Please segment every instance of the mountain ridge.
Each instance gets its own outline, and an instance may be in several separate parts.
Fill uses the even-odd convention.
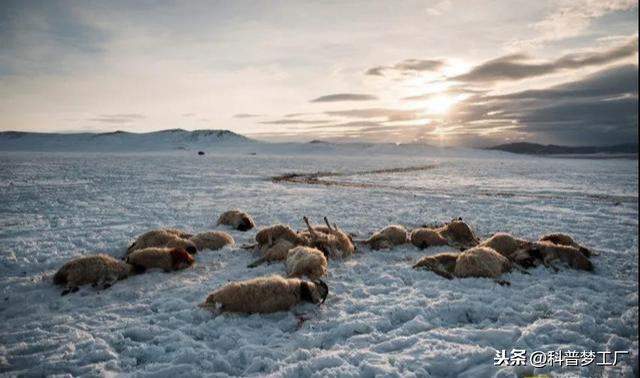
[[[547,145],[528,142],[517,142],[513,143],[502,144],[490,147],[484,148],[486,150],[495,150],[509,152],[519,154],[544,155],[577,154],[638,154],[638,144],[629,143],[606,146],[569,146],[549,144]]]
[[[202,129],[190,131],[182,129],[169,129],[143,133],[136,133],[118,130],[112,132],[96,133],[85,132],[73,133],[48,133],[13,131],[0,131],[0,150],[14,151],[18,150],[37,151],[41,150],[100,151],[147,151],[169,149],[176,150],[209,148],[219,146],[231,146],[244,144],[259,143],[257,141],[231,131],[222,129]]]

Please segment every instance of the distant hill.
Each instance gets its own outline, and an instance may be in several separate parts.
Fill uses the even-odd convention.
[[[608,146],[578,146],[546,145],[533,143],[521,142],[519,143],[513,143],[503,144],[487,148],[489,150],[497,150],[521,154],[547,155],[570,154],[638,154],[638,144],[624,144]]]
[[[143,133],[134,133],[122,131],[103,133],[74,133],[70,134],[54,133],[37,133],[10,131],[0,133],[0,150],[16,151],[20,150],[31,151],[128,151],[132,152],[141,151],[193,149],[205,149],[217,146],[223,146],[253,143],[255,141],[246,137],[227,130],[199,130],[189,131],[181,129],[170,129],[155,132]]]

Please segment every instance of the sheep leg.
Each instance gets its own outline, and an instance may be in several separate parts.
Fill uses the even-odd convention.
[[[254,268],[266,262],[267,261],[265,257],[259,258],[261,259],[256,260],[248,265],[246,266],[249,268]]]
[[[333,231],[329,222],[326,216],[324,217],[324,221],[327,226],[329,230],[329,231]]]
[[[332,245],[328,245],[328,247],[330,255],[331,256],[335,258],[338,254],[334,246]]]
[[[500,285],[501,286],[509,286],[512,284],[509,281],[505,280],[494,279],[494,282]]]
[[[552,261],[546,260],[547,259],[543,260],[543,263],[546,268],[548,268],[552,269],[555,273],[559,272],[559,269],[554,265],[553,265]]]
[[[304,215],[303,219],[312,237],[312,238],[316,239],[317,238],[317,234],[315,230],[311,226],[307,217],[305,216]]]
[[[450,273],[442,269],[438,268],[430,267],[426,267],[425,265],[425,269],[429,270],[438,275],[444,278],[451,280],[455,277]]]
[[[74,287],[70,287],[65,290],[61,293],[61,296],[66,296],[68,294],[77,292],[79,289],[80,288],[76,286]]]
[[[530,273],[524,269],[524,268],[517,264],[512,264],[513,268],[521,273],[521,274],[530,275]]]

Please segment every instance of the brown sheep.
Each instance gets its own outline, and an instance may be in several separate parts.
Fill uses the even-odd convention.
[[[235,243],[233,237],[227,233],[220,231],[213,231],[209,232],[198,233],[188,239],[195,244],[196,248],[200,251],[206,249],[213,250],[217,250],[222,248],[227,245],[234,245]]]
[[[263,255],[261,258],[251,263],[246,267],[252,268],[256,267],[260,265],[265,262],[282,261],[286,259],[288,254],[289,250],[295,247],[295,245],[289,241],[285,239],[278,239],[278,241],[271,246],[265,245],[259,248]]]
[[[192,237],[193,235],[182,230],[173,228],[163,228],[165,229],[160,229],[160,231],[164,231],[171,234],[183,239],[188,239]]]
[[[571,246],[577,249],[587,257],[592,257],[590,256],[598,255],[596,253],[574,241],[572,237],[568,235],[560,233],[555,233],[551,234],[543,235],[538,241],[547,241],[557,245]]]
[[[260,277],[243,281],[231,282],[216,290],[206,298],[205,302],[199,306],[214,312],[266,313],[286,311],[303,302],[310,302],[315,304],[324,303],[329,291],[327,286],[322,280],[312,281],[306,281],[296,278],[284,278],[280,276],[275,275],[266,277]]]
[[[511,271],[512,265],[509,260],[492,249],[487,247],[475,247],[460,253],[442,253],[431,256],[427,256],[419,260],[413,267],[426,269],[448,279],[458,278],[475,277],[496,278],[501,275]],[[509,284],[507,281],[496,280],[500,285]]]
[[[404,244],[408,242],[408,232],[402,225],[390,225],[376,232],[368,239],[364,243],[374,250],[385,249],[389,249],[395,246]]]
[[[495,278],[503,274],[511,271],[512,265],[510,261],[506,258],[492,249],[487,247],[474,247],[463,252],[458,256],[454,272],[455,276],[460,278],[471,277],[478,277]]]
[[[189,240],[181,238],[165,230],[152,230],[141,235],[131,244],[127,250],[126,255],[128,255],[136,250],[154,247],[155,248],[181,248],[191,254],[197,254],[197,248],[193,242]]]
[[[467,249],[478,245],[479,240],[468,224],[467,224],[460,219],[455,219],[441,227],[437,229],[440,235],[448,240],[448,245],[465,249]]]
[[[593,271],[593,265],[589,259],[582,251],[577,248],[569,246],[555,244],[548,241],[535,242],[530,252],[531,255],[541,260],[545,267],[550,267],[557,271],[558,269],[551,264],[558,260],[565,263],[570,267],[574,269],[589,271]]]
[[[155,268],[164,270],[166,272],[177,270],[185,269],[191,266],[195,263],[195,259],[188,253],[184,250],[179,248],[154,248],[152,247],[134,251],[126,257],[126,262],[134,266],[137,272],[143,272],[149,269]]]
[[[287,225],[279,224],[277,225],[273,225],[262,229],[256,234],[255,239],[259,246],[269,245],[269,246],[276,242],[280,239],[286,240],[294,244],[297,244],[301,242],[301,240],[297,233]]]
[[[116,281],[124,279],[133,273],[132,266],[105,254],[97,254],[99,255],[81,257],[71,260],[62,266],[53,277],[54,284],[59,285],[64,285],[65,289],[62,293],[62,295],[78,291],[80,285],[90,284],[104,288],[108,287]]]
[[[412,231],[410,235],[410,240],[413,245],[421,249],[427,248],[431,246],[440,246],[447,245],[448,242],[437,230],[428,228],[417,228]]]
[[[232,210],[224,212],[218,219],[217,226],[221,224],[230,226],[234,229],[241,231],[247,231],[255,227],[255,224],[253,220],[250,215],[246,213],[239,210]]]
[[[432,228],[424,227],[413,230],[410,237],[412,244],[419,248],[423,249],[432,246],[448,245],[454,247],[464,250],[478,245],[479,240],[469,226],[460,219],[455,219],[441,227],[437,228]]]
[[[533,245],[533,243],[526,240],[517,238],[508,233],[498,232],[493,235],[489,238],[481,242],[478,246],[485,246],[493,249],[502,255],[512,260],[519,250],[529,250]]]
[[[310,224],[306,216],[302,218],[307,226],[311,238],[310,245],[322,251],[327,256],[333,258],[344,258],[352,255],[356,250],[355,246],[350,236],[342,231],[335,223],[332,228],[325,216],[325,220],[329,233],[317,232]]]
[[[327,273],[327,260],[324,254],[319,250],[315,248],[299,246],[289,250],[286,260],[286,269],[289,277],[299,277],[305,275],[312,280],[318,279]]]
[[[453,279],[454,277],[455,266],[459,253],[441,253],[431,256],[426,256],[420,259],[413,267],[415,269],[419,268],[429,270],[447,279]]]

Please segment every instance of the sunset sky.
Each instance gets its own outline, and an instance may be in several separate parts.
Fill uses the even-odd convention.
[[[467,1],[221,1],[217,2],[109,1],[0,1],[0,129],[45,132],[102,132],[120,130],[143,132],[172,128],[195,129],[228,129],[257,139],[306,141],[316,139],[339,141],[420,142],[433,144],[482,146],[519,140],[572,145],[631,143],[637,139],[638,73],[638,2],[621,0],[553,1]]]

